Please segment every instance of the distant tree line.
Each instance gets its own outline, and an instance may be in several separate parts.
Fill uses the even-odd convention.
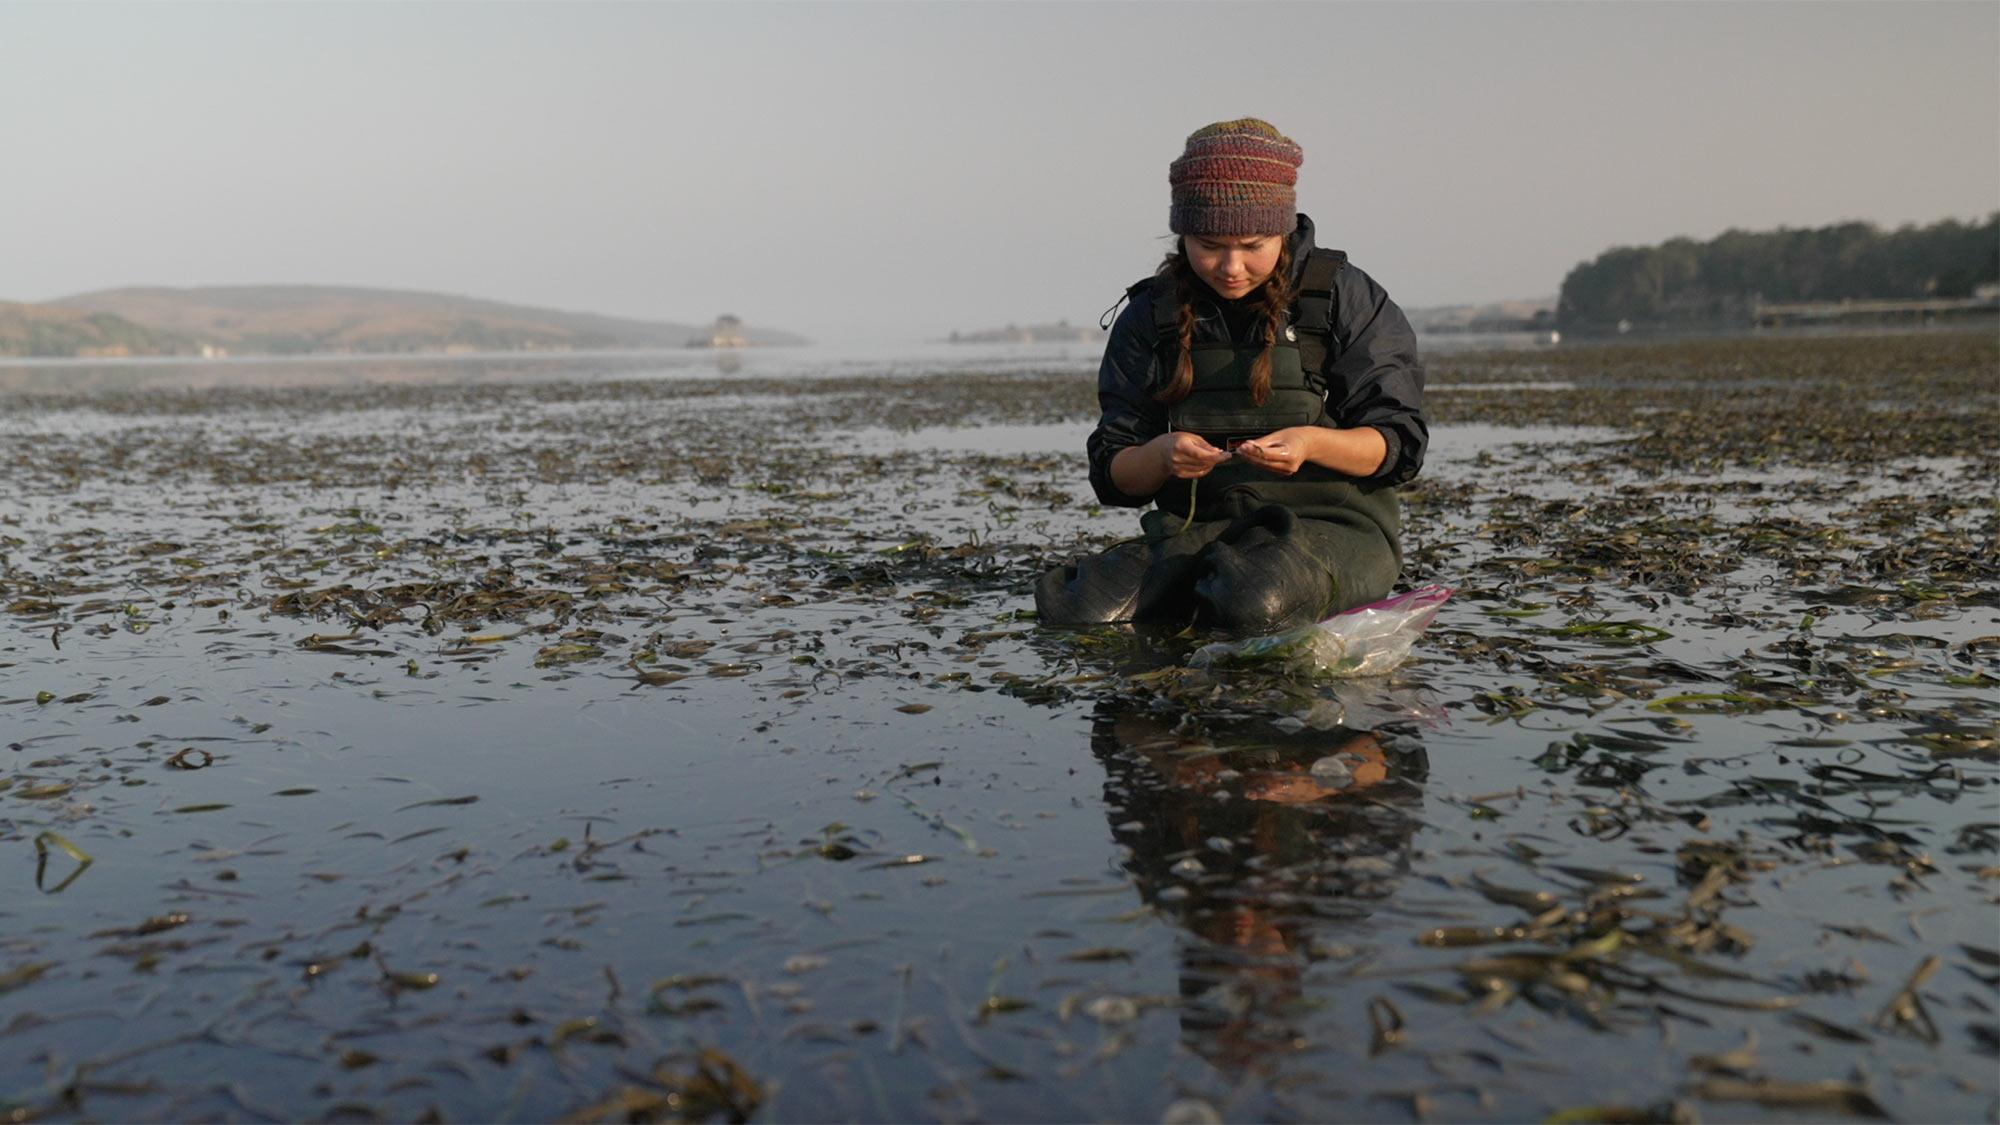
[[[1976,286],[2000,280],[2000,211],[1979,224],[1950,220],[1886,231],[1866,222],[1764,232],[1731,230],[1705,243],[1681,237],[1651,247],[1616,247],[1572,269],[1561,284],[1557,319],[1563,327],[1609,326],[1623,320],[1638,324],[1692,324],[1749,323],[1757,303],[1970,296]]]

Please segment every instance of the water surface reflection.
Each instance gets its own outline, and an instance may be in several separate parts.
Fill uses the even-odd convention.
[[[1234,1078],[1268,1083],[1280,1076],[1287,1058],[1308,1045],[1301,1024],[1315,1005],[1306,980],[1315,961],[1353,955],[1342,941],[1397,890],[1410,869],[1411,841],[1419,827],[1428,758],[1412,724],[1380,729],[1285,729],[1267,720],[1238,721],[1197,734],[1157,716],[1113,704],[1101,706],[1093,718],[1092,751],[1106,769],[1105,807],[1125,868],[1145,902],[1178,925],[1180,1024],[1183,1046]]]

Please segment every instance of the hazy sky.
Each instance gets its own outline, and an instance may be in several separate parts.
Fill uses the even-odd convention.
[[[908,338],[1042,319],[1091,321],[1166,250],[1167,166],[1194,127],[1239,115],[1267,116],[1305,147],[1299,201],[1323,231],[1409,307],[1553,294],[1568,268],[1614,244],[1859,218],[1899,225],[2000,209],[2000,3],[1584,4],[323,4],[31,4],[0,0],[0,300],[38,300],[112,286],[312,282],[424,289],[648,318],[703,321],[722,311],[829,340]]]

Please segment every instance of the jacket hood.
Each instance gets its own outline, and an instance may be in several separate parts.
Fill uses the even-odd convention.
[[[1292,258],[1292,274],[1289,280],[1295,290],[1301,279],[1310,254],[1316,247],[1314,223],[1305,213],[1297,213],[1297,226],[1288,237]]]

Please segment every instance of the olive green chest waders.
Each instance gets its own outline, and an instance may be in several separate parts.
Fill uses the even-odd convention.
[[[1197,480],[1169,479],[1142,520],[1143,537],[1044,574],[1036,590],[1042,623],[1065,626],[1129,621],[1201,625],[1246,634],[1278,632],[1388,595],[1400,568],[1399,507],[1394,488],[1307,463],[1286,477],[1231,459]],[[1263,344],[1196,343],[1189,352],[1195,380],[1188,396],[1169,408],[1169,429],[1196,433],[1223,450],[1287,427],[1338,424],[1328,413],[1323,360],[1334,351],[1331,278],[1346,261],[1338,252],[1314,251],[1292,306],[1292,323],[1272,349],[1270,395],[1259,405],[1250,393],[1250,374]],[[1177,314],[1171,282],[1152,281],[1160,370],[1172,371],[1178,360]]]

